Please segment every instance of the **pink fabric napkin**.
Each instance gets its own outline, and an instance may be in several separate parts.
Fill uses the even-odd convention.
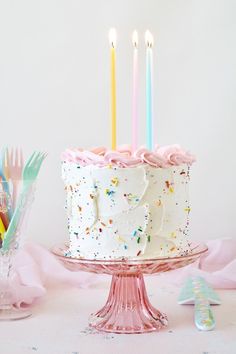
[[[219,239],[213,240],[206,242],[208,250],[200,259],[193,263],[185,267],[162,274],[161,277],[165,277],[165,280],[179,286],[183,284],[186,279],[190,276],[202,276],[213,288],[230,289],[236,289],[236,240],[229,238],[227,239]]]
[[[67,269],[53,256],[51,252],[37,244],[29,243],[25,245],[24,249],[20,250],[15,257],[14,262],[14,267],[15,271],[13,276],[11,279],[10,284],[12,296],[12,303],[17,307],[26,307],[37,302],[37,300],[46,294],[47,288],[61,285],[81,287],[87,287],[92,283],[99,279],[95,274],[84,272],[73,272]]]
[[[14,264],[16,271],[14,276],[11,280],[11,285],[13,296],[13,303],[19,307],[25,307],[34,303],[46,293],[46,289],[52,286],[63,284],[69,286],[86,287],[93,283],[101,280],[101,276],[84,272],[73,272],[67,269],[47,250],[41,246],[33,243],[28,243],[23,250],[20,250],[15,258]],[[230,239],[220,239],[207,242],[209,250],[201,259],[190,265],[183,268],[165,273],[161,275],[166,281],[176,285],[180,285],[185,281],[188,276],[197,275],[203,276],[208,283],[216,288],[223,288],[232,289],[236,288],[236,240]]]

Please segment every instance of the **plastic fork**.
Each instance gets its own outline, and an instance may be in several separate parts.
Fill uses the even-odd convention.
[[[27,203],[27,201],[31,191],[31,188],[37,177],[41,166],[44,159],[45,159],[46,155],[45,153],[38,152],[34,152],[29,159],[26,164],[23,171],[23,184],[22,189],[14,212],[8,228],[4,236],[2,247],[3,251],[9,250],[16,236],[16,232],[19,224],[22,218],[23,212]]]
[[[7,181],[7,180],[4,169],[4,163],[6,154],[6,150],[8,149],[5,148],[3,149],[2,149],[0,157],[0,175],[2,182],[3,188],[8,195],[9,195],[9,187]]]
[[[5,193],[7,199],[8,198],[10,201],[10,195],[9,186],[6,175],[5,174],[4,167],[4,163],[7,149],[5,148],[3,149],[2,150],[0,156],[0,179],[4,193]],[[6,213],[7,219],[11,219],[12,213],[11,204],[10,207],[8,210],[7,215]]]
[[[10,155],[8,149],[6,149],[6,152],[4,160],[4,167],[6,178],[11,180],[13,189],[12,194],[12,198],[13,210],[15,209],[18,192],[19,185],[21,181],[24,162],[23,156],[22,149],[17,148],[15,149],[11,149]]]

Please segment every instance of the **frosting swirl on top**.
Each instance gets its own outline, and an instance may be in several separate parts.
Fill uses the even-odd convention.
[[[68,149],[64,152],[63,152],[61,157],[63,161],[73,162],[83,166],[90,165],[96,165],[99,167],[103,167],[108,165],[112,165],[123,168],[137,166],[141,164],[148,164],[154,167],[166,168],[173,165],[177,166],[183,164],[191,165],[195,161],[195,157],[188,152],[184,150],[178,145],[159,146],[155,147],[154,151],[149,151],[146,147],[142,146],[133,152],[129,145],[123,145],[118,147],[116,151],[110,150],[104,147],[96,147],[89,150],[84,150],[80,148],[74,149]]]

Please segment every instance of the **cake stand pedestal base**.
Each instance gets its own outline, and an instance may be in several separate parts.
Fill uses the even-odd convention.
[[[64,244],[55,247],[51,250],[57,257],[69,269],[73,271],[77,271],[81,270],[94,273],[112,275],[112,279],[109,296],[106,303],[102,309],[90,317],[90,326],[100,331],[125,334],[136,333],[144,333],[157,331],[167,326],[167,316],[156,309],[150,304],[145,287],[143,274],[156,274],[183,267],[197,260],[203,253],[207,251],[207,246],[203,245],[199,245],[192,248],[187,255],[165,258],[161,257],[153,259],[124,259],[106,260],[82,259],[67,257],[68,246]]]
[[[104,307],[95,314],[90,316],[90,326],[101,331],[117,333],[139,333],[156,331],[167,326],[168,323],[167,316],[156,309],[150,304],[147,294],[143,276],[141,273],[127,274],[122,273],[112,276],[112,281],[108,298]]]

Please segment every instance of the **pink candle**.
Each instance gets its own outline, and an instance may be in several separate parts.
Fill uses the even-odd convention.
[[[153,38],[152,34],[148,31],[147,30],[145,34],[146,48],[146,120],[147,148],[150,150],[154,149],[153,148],[153,71],[152,64],[153,58],[152,56]]]
[[[133,87],[132,108],[132,149],[133,153],[137,148],[138,140],[138,108],[137,106],[138,100],[137,96],[138,92],[138,47],[138,35],[137,30],[133,32],[132,40],[134,49],[133,54]]]

